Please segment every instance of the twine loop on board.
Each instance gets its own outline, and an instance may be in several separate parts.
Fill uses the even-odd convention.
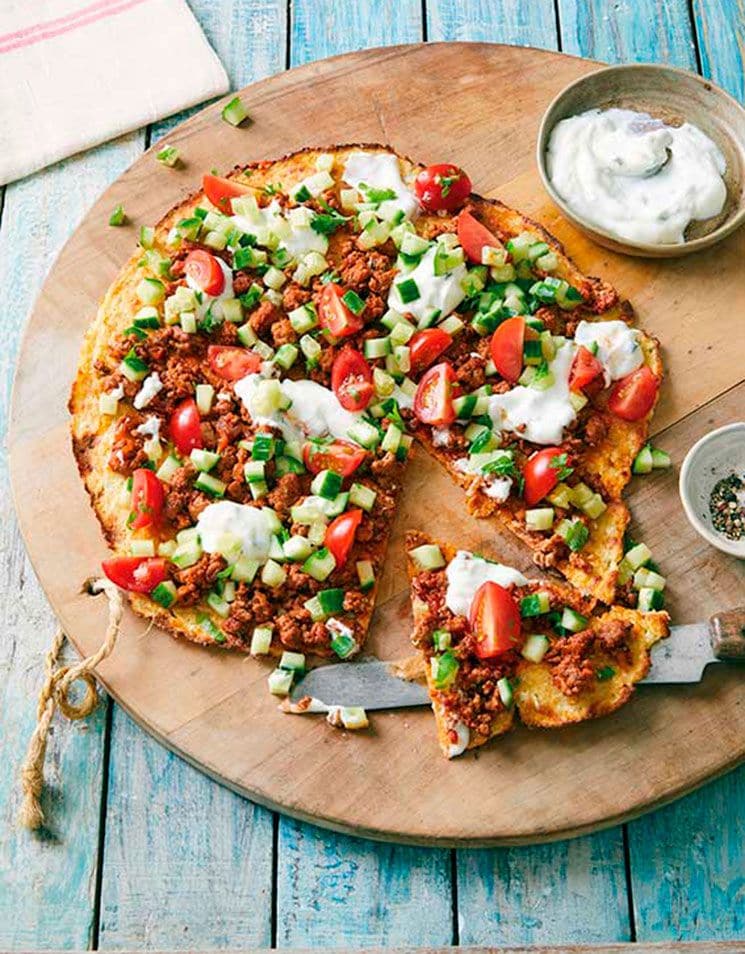
[[[45,656],[45,676],[37,707],[37,724],[31,737],[26,756],[21,768],[21,783],[24,795],[19,815],[19,824],[30,830],[37,830],[45,823],[40,801],[44,783],[43,773],[49,730],[55,709],[70,720],[82,719],[91,714],[98,704],[99,696],[93,671],[98,664],[108,657],[113,650],[119,633],[123,610],[123,603],[120,591],[110,580],[103,578],[87,580],[82,590],[93,596],[104,592],[108,601],[108,622],[103,642],[95,653],[70,666],[58,666],[59,656],[66,638],[61,627],[56,631],[52,645]],[[82,682],[86,689],[82,699],[75,703],[68,693],[75,682]]]

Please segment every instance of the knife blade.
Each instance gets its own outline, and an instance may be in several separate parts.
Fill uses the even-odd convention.
[[[430,699],[426,687],[421,683],[407,680],[401,677],[398,664],[371,659],[351,664],[345,663],[323,666],[310,670],[291,692],[290,701],[294,704],[309,696],[316,704],[313,711],[322,711],[325,706],[360,706],[369,711],[430,705]],[[670,627],[670,636],[656,644],[652,650],[652,666],[641,684],[694,684],[700,682],[708,665],[720,661],[712,647],[710,623],[703,622]]]

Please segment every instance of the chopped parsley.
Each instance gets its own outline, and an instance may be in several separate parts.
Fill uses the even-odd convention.
[[[316,214],[311,222],[311,228],[316,232],[323,235],[331,235],[348,221],[348,217],[342,215],[331,207],[326,205],[326,212]]]
[[[263,187],[263,191],[265,195],[272,196],[282,193],[282,183],[269,183]]]
[[[555,470],[558,481],[566,480],[574,471],[574,468],[568,465],[568,457],[566,453],[562,453],[564,454],[556,455],[550,459],[550,467]]]
[[[394,190],[390,189],[381,189],[368,186],[366,183],[360,183],[359,188],[362,192],[367,202],[378,205],[385,201],[396,199],[396,194]]]

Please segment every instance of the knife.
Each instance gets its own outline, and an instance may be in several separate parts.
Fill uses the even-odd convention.
[[[351,664],[345,663],[323,666],[310,670],[291,692],[290,703],[295,704],[310,697],[313,704],[298,711],[321,712],[340,706],[359,706],[369,711],[430,705],[429,693],[422,683],[404,678],[402,672],[411,671],[408,660],[401,664],[370,659]],[[640,684],[694,684],[700,682],[708,665],[729,660],[745,660],[745,607],[716,614],[706,622],[672,626],[669,637],[656,644],[652,650],[652,664],[649,672]]]

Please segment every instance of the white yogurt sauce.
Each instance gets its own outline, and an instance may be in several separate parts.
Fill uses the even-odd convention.
[[[258,413],[255,406],[256,394],[260,383],[267,378],[260,373],[252,373],[235,383],[235,391],[256,424],[279,428],[288,442],[302,441],[306,437],[331,437],[348,440],[348,431],[362,415],[344,409],[332,391],[315,382],[304,380],[295,381],[287,379],[282,382],[282,392],[293,402],[286,411],[278,411],[269,417]]]
[[[516,433],[530,442],[545,445],[560,443],[564,430],[577,416],[571,403],[568,380],[575,349],[571,342],[567,342],[558,349],[556,356],[550,364],[550,370],[554,377],[553,385],[542,391],[532,387],[517,385],[504,394],[492,395],[489,399],[489,413],[498,428]]]
[[[454,614],[468,617],[475,593],[482,584],[488,581],[492,581],[504,587],[526,585],[528,581],[520,572],[511,567],[485,560],[466,551],[458,551],[455,557],[450,562],[446,570],[448,584],[445,603]]]
[[[414,194],[405,184],[402,179],[398,159],[394,154],[383,152],[355,152],[350,154],[346,161],[342,178],[348,185],[359,190],[363,184],[375,189],[392,190],[397,198],[384,201],[378,209],[385,220],[390,218],[397,210],[402,209],[407,219],[413,217],[418,209],[418,203]]]
[[[470,739],[470,729],[463,723],[459,721],[451,726],[451,730],[455,732],[457,737],[457,742],[450,744],[448,750],[447,757],[451,759],[459,756],[465,752],[468,746]]]
[[[424,321],[435,311],[439,311],[438,320],[444,319],[465,299],[465,293],[461,284],[467,273],[465,264],[458,265],[453,270],[442,275],[436,275],[434,271],[434,263],[437,246],[433,244],[424,254],[414,269],[397,275],[389,292],[388,307],[401,314],[412,314],[417,321]],[[397,285],[412,279],[416,284],[419,291],[419,298],[404,303]]]
[[[233,536],[239,540],[244,554],[248,559],[264,562],[268,559],[272,538],[272,522],[270,517],[262,508],[226,501],[221,501],[208,505],[200,514],[196,523],[203,550],[209,553],[219,552],[226,536]]]
[[[593,224],[625,240],[655,244],[679,244],[685,241],[684,231],[691,221],[706,219],[721,213],[726,200],[726,188],[723,178],[726,168],[724,156],[712,140],[690,122],[677,127],[669,126],[647,114],[618,109],[601,110],[593,109],[558,123],[552,132],[547,151],[547,170],[552,185],[572,209]]]
[[[640,333],[620,320],[598,322],[581,321],[577,327],[574,339],[575,345],[582,345],[591,351],[593,343],[598,346],[596,356],[604,368],[606,385],[631,373],[643,363],[644,357],[639,343]]]
[[[136,409],[140,410],[148,405],[164,387],[158,372],[153,372],[143,380],[140,388],[133,400],[133,405]]]
[[[463,473],[479,475],[481,479],[480,488],[485,495],[499,502],[504,502],[509,496],[513,481],[510,477],[503,477],[492,474],[482,474],[482,464],[473,464],[473,459],[468,457],[457,459],[454,465],[457,470]]]

